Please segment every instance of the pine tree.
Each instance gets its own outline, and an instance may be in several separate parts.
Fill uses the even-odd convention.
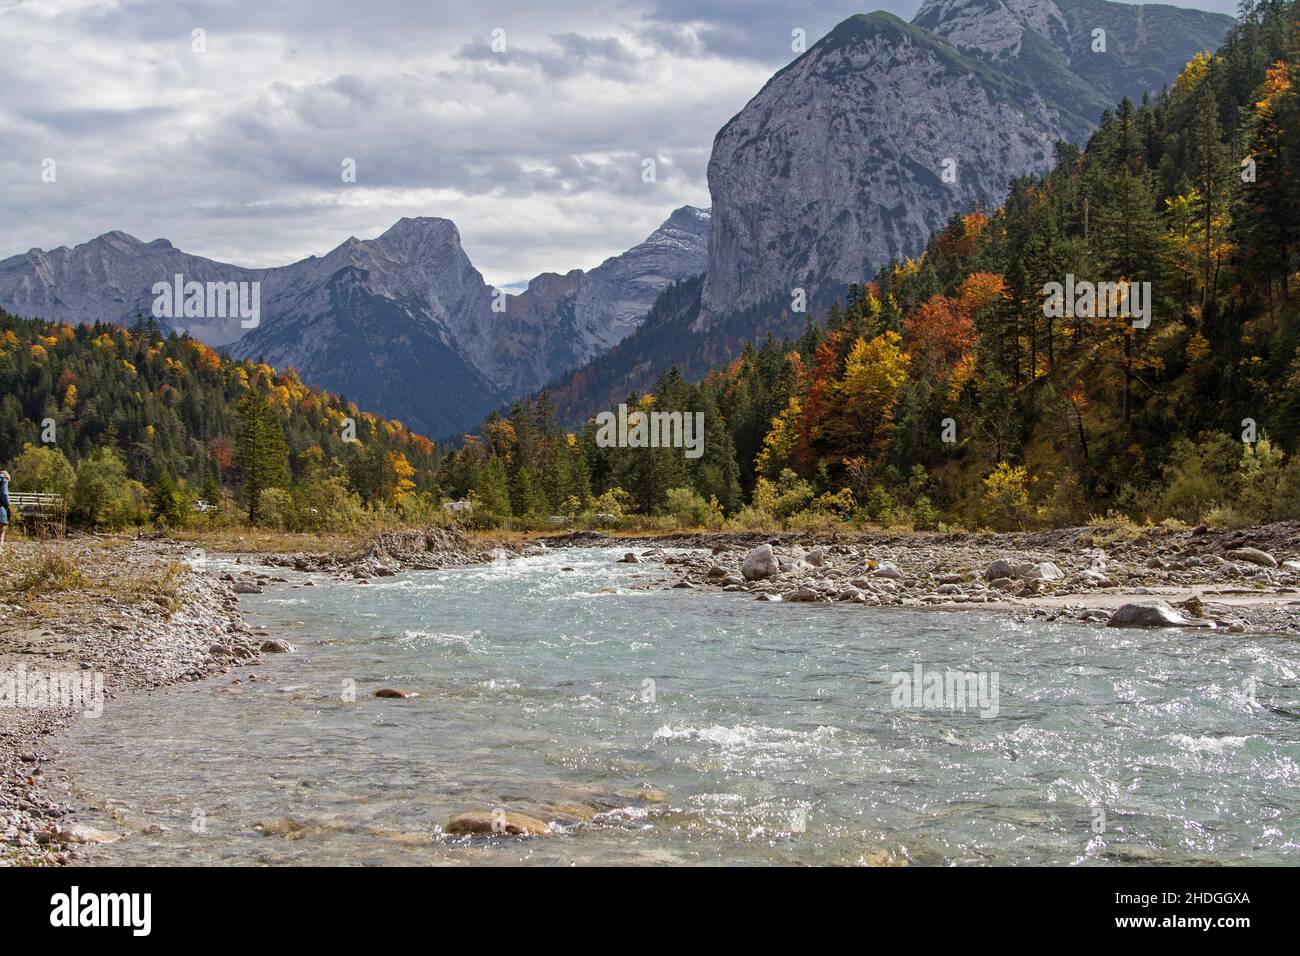
[[[288,486],[290,479],[288,451],[279,417],[268,404],[264,393],[256,386],[251,386],[238,404],[237,409],[240,425],[237,446],[237,460],[243,482],[243,490],[248,509],[249,523],[257,523],[262,496],[268,488]]]

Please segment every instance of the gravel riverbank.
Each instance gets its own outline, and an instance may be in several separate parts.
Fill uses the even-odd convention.
[[[79,843],[110,841],[113,835],[66,823],[71,808],[48,797],[42,785],[49,736],[72,720],[111,715],[112,699],[123,692],[195,680],[261,659],[260,640],[240,618],[233,584],[205,571],[188,548],[169,542],[83,536],[57,542],[11,542],[0,561],[0,822],[0,864],[58,864],[77,860]]]
[[[82,844],[114,841],[118,835],[71,823],[73,807],[50,797],[42,785],[49,738],[74,719],[96,719],[119,693],[195,680],[262,662],[266,654],[292,652],[294,647],[266,632],[254,632],[239,615],[239,595],[260,592],[285,581],[274,573],[277,566],[319,572],[357,583],[407,570],[427,570],[476,563],[523,553],[526,545],[478,540],[452,529],[386,531],[350,553],[243,554],[234,559],[248,568],[217,571],[201,549],[157,536],[77,536],[55,542],[12,541],[0,561],[0,865],[55,865],[77,862]]]

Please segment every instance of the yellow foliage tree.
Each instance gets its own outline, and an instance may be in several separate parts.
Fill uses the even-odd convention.
[[[1004,461],[998,463],[994,471],[984,478],[983,511],[984,517],[995,530],[1011,530],[1023,528],[1030,515],[1028,492],[1030,481],[1027,470],[1024,466],[1013,466]]]
[[[775,478],[791,461],[800,433],[800,423],[802,415],[802,407],[798,396],[789,398],[786,408],[772,420],[769,430],[764,439],[762,448],[756,460],[756,469],[760,474]]]
[[[388,470],[392,478],[392,503],[396,503],[414,491],[416,486],[412,479],[415,474],[415,470],[406,457],[404,453],[395,451],[387,453],[386,460]]]
[[[883,449],[893,425],[893,407],[900,391],[907,380],[912,356],[902,348],[902,337],[897,333],[888,331],[868,341],[862,338],[856,340],[846,359],[843,377],[834,384],[830,409],[823,426],[823,437],[831,458],[837,461],[859,455],[872,459]]]

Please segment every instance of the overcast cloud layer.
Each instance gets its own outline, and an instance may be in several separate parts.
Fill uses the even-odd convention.
[[[116,228],[146,240],[165,236],[187,252],[248,266],[278,265],[328,251],[350,235],[373,238],[402,216],[442,216],[456,221],[469,256],[490,282],[510,286],[543,271],[590,267],[640,241],[678,205],[709,205],[705,170],[713,137],[776,70],[792,59],[791,31],[805,29],[809,45],[848,15],[880,8],[910,19],[920,0],[886,0],[863,6],[819,0],[630,0],[489,0],[479,3],[307,0],[239,4],[158,0],[0,0],[0,256],[81,242]],[[1235,0],[1181,4],[1232,13]],[[656,158],[657,182],[642,182],[642,160]],[[356,160],[357,183],[341,182],[343,159]],[[57,181],[41,182],[44,159],[56,160]],[[492,51],[493,30],[504,30],[505,52]],[[206,52],[194,51],[193,30],[205,30]]]

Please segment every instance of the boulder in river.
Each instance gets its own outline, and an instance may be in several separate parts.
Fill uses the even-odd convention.
[[[619,563],[623,563],[636,564],[641,563],[641,559],[633,552],[627,552],[619,561]]]
[[[763,544],[749,552],[746,556],[742,565],[742,574],[748,580],[756,580],[764,578],[774,577],[780,573],[779,563],[770,544]]]
[[[1111,627],[1157,627],[1214,626],[1209,622],[1186,618],[1165,601],[1155,601],[1126,604],[1117,609],[1110,617],[1106,626]]]
[[[271,639],[263,642],[260,649],[265,653],[295,653],[296,647],[289,642],[277,639]]]
[[[101,830],[82,824],[72,824],[65,826],[56,826],[52,833],[52,838],[58,842],[70,844],[103,844],[116,842],[120,838],[120,834]]]
[[[503,811],[472,811],[454,816],[444,827],[444,831],[449,834],[462,835],[473,834],[538,836],[547,834],[551,830],[546,822],[526,814]]]

